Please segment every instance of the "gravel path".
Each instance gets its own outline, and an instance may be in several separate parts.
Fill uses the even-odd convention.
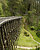
[[[36,49],[36,47],[27,47],[17,46],[17,48],[26,49]]]

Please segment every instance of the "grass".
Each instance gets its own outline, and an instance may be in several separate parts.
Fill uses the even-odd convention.
[[[33,41],[33,40],[30,36],[28,37],[24,35],[24,33],[25,29],[23,28],[21,28],[21,33],[19,37],[18,44],[18,46],[30,47],[34,47],[38,45],[37,43]]]

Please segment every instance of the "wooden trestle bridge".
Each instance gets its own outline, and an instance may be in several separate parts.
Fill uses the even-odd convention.
[[[17,17],[11,16],[13,17],[0,17],[0,50],[16,50],[14,49],[18,46],[15,46],[18,44],[15,44],[16,41],[20,34],[20,29],[21,21],[22,17]]]

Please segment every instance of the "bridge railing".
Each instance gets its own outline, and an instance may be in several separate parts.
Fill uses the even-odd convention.
[[[15,42],[20,34],[20,30],[21,22],[22,17],[0,17],[0,50],[11,50],[15,49],[15,45],[16,47]],[[13,47],[14,44],[14,49]]]

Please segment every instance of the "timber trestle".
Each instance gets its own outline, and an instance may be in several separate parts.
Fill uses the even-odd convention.
[[[15,17],[11,16],[13,17],[0,17],[0,50],[15,50],[15,49],[17,46],[16,47],[17,43],[15,44],[16,41],[20,34],[20,30],[21,20],[22,17]]]

